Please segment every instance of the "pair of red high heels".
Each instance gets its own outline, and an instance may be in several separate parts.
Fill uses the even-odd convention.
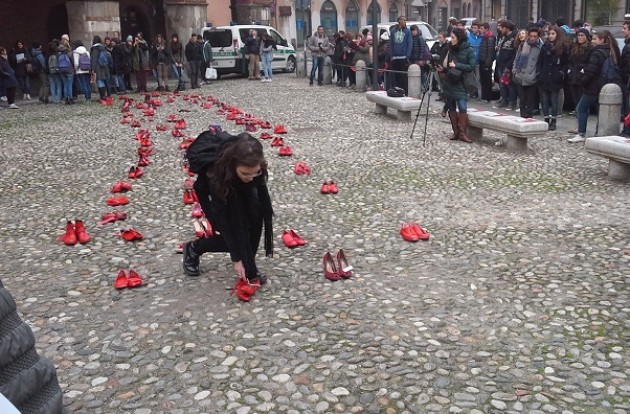
[[[245,302],[249,302],[258,289],[262,286],[259,281],[251,281],[247,279],[239,279],[236,283],[229,296],[236,295],[238,299]]]
[[[121,237],[126,241],[140,241],[143,239],[143,235],[132,227],[131,227],[127,229],[123,229],[119,230],[119,236]]]
[[[426,230],[413,221],[408,223],[404,223],[401,228],[400,233],[404,240],[411,242],[416,242],[419,240],[429,240],[430,234]]]
[[[106,204],[113,207],[117,206],[120,206],[129,204],[129,199],[125,196],[117,196],[115,197],[111,197],[107,199]]]
[[[169,127],[166,125],[156,125],[156,127],[155,127],[157,131],[165,131],[169,130]]]
[[[175,129],[179,130],[186,129],[186,122],[184,119],[180,119],[176,121],[175,122],[175,126],[174,124]]]
[[[294,171],[296,175],[309,175],[311,172],[310,168],[309,168],[305,162],[296,162],[294,166]]]
[[[204,215],[203,209],[202,209],[200,204],[197,202],[195,202],[192,208],[191,213],[191,217],[194,218],[202,218]]]
[[[141,167],[137,166],[131,166],[128,173],[128,178],[133,179],[137,179],[142,177],[143,175],[143,171]]]
[[[141,286],[144,284],[144,280],[138,273],[130,269],[128,273],[121,269],[118,273],[116,278],[114,284],[115,289],[133,288]]]
[[[341,249],[337,252],[335,264],[335,260],[330,252],[326,252],[323,258],[324,275],[326,279],[333,281],[337,281],[343,278],[347,279],[352,277],[352,273],[353,267],[349,265],[347,258],[343,250]]]
[[[182,137],[184,137],[184,135],[181,131],[177,129],[173,129],[172,132],[172,136],[177,138]]]
[[[322,184],[320,191],[321,194],[337,194],[339,191],[338,187],[334,181],[327,181]]]
[[[127,216],[126,212],[116,211],[109,213],[102,214],[101,221],[97,224],[102,225],[115,222],[121,220],[126,220]]]
[[[131,127],[133,128],[137,128],[141,127],[141,125],[140,121],[136,120],[135,120],[131,123]]]
[[[110,191],[112,193],[124,193],[132,190],[132,184],[124,181],[117,181],[112,187]]]
[[[292,156],[293,154],[292,148],[288,146],[283,146],[279,148],[278,153],[279,156]]]
[[[183,194],[183,195],[182,199],[184,204],[191,205],[199,201],[195,191],[192,189],[186,189]]]
[[[193,220],[193,225],[196,237],[201,238],[207,237],[211,237],[215,234],[211,224],[207,218],[201,216],[201,218]]]
[[[282,240],[286,247],[290,248],[294,248],[306,245],[306,241],[296,232],[292,229],[288,230],[284,230],[282,234]]]
[[[273,139],[270,145],[273,147],[280,147],[284,146],[284,139],[280,137],[277,137]]]
[[[91,239],[86,230],[83,221],[79,220],[75,220],[75,222],[67,221],[66,229],[64,234],[58,237],[58,240],[69,246],[76,245],[77,242],[84,244],[88,243]]]
[[[282,125],[279,124],[274,127],[274,133],[277,134],[286,134],[287,132],[286,128]]]
[[[269,132],[262,132],[259,137],[259,138],[264,140],[274,138],[274,136],[273,135],[268,133]]]

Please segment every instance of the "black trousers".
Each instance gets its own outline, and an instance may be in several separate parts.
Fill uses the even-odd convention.
[[[481,100],[491,101],[492,99],[493,76],[492,67],[486,67],[481,64],[479,68],[480,72],[481,96]]]
[[[406,73],[394,73],[394,84],[393,86],[402,88],[408,93],[408,85],[407,74],[409,63],[407,59],[392,59],[391,62],[391,69],[395,71],[404,72]]]
[[[520,112],[520,116],[524,118],[529,118],[533,117],[533,113],[536,108],[537,110],[539,106],[538,89],[537,85],[525,86],[517,85],[518,89],[518,93]]]

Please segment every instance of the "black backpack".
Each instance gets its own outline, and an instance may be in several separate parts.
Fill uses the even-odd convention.
[[[186,152],[186,156],[189,166],[189,171],[197,174],[201,174],[208,170],[213,164],[222,148],[228,143],[234,141],[236,137],[224,131],[212,130],[202,132],[188,148]]]
[[[392,97],[405,97],[406,95],[406,91],[402,88],[398,87],[394,87],[387,90],[387,96]]]

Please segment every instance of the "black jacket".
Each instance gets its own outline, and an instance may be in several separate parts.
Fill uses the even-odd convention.
[[[199,61],[203,60],[203,45],[201,45],[197,42],[193,43],[192,42],[188,42],[185,47],[184,51],[187,62],[195,61]]]
[[[114,64],[114,73],[119,75],[124,74],[130,73],[131,67],[131,56],[125,44],[122,43],[115,46],[112,52],[112,57]]]
[[[540,54],[540,72],[538,76],[538,85],[541,89],[554,91],[562,89],[564,84],[564,79],[566,74],[568,62],[568,52],[566,46],[559,57],[553,49],[553,44],[547,40],[542,47]]]
[[[620,67],[623,73],[623,82],[625,86],[630,79],[630,38],[625,39],[625,43],[622,51],[622,55]]]
[[[512,32],[503,37],[499,45],[498,53],[496,59],[496,66],[497,70],[509,69],[511,71],[513,66],[514,60],[517,52],[514,43],[516,36],[516,31],[512,31]]]
[[[23,414],[56,414],[65,413],[63,405],[63,394],[58,382],[56,371],[54,365],[44,357],[39,356],[35,348],[35,338],[31,329],[20,317],[16,310],[16,304],[12,296],[0,280],[0,392]]]
[[[567,72],[568,80],[569,84],[576,85],[581,85],[580,79],[582,69],[587,65],[591,46],[590,45],[585,48],[580,52],[578,48],[577,43],[573,44],[568,57],[568,65]]]
[[[496,37],[489,32],[487,32],[482,40],[480,47],[479,54],[479,65],[487,68],[491,68],[494,61],[496,57]]]
[[[599,95],[602,87],[604,86],[601,74],[604,62],[610,55],[610,47],[607,43],[600,45],[594,45],[590,50],[588,57],[588,62],[580,76],[580,81],[584,89],[584,94],[593,95]]]
[[[260,37],[255,37],[251,36],[246,39],[245,46],[245,50],[247,54],[259,54],[260,52]]]

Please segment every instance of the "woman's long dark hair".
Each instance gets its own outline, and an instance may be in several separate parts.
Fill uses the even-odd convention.
[[[266,182],[268,176],[267,163],[264,156],[262,143],[247,133],[241,133],[233,142],[229,143],[222,149],[212,167],[208,172],[208,176],[218,195],[224,202],[227,198],[231,188],[239,179],[236,173],[237,166],[255,167],[260,166],[262,179]]]
[[[557,26],[550,27],[550,31],[553,30],[556,34],[556,41],[552,42],[553,46],[553,50],[556,57],[561,57],[565,51],[567,47],[567,39],[566,32],[561,28]]]
[[[591,45],[591,41],[590,41],[587,36],[586,40],[587,39],[584,43],[580,43],[576,40],[571,47],[571,55],[578,55],[582,56],[589,52],[588,51]]]

